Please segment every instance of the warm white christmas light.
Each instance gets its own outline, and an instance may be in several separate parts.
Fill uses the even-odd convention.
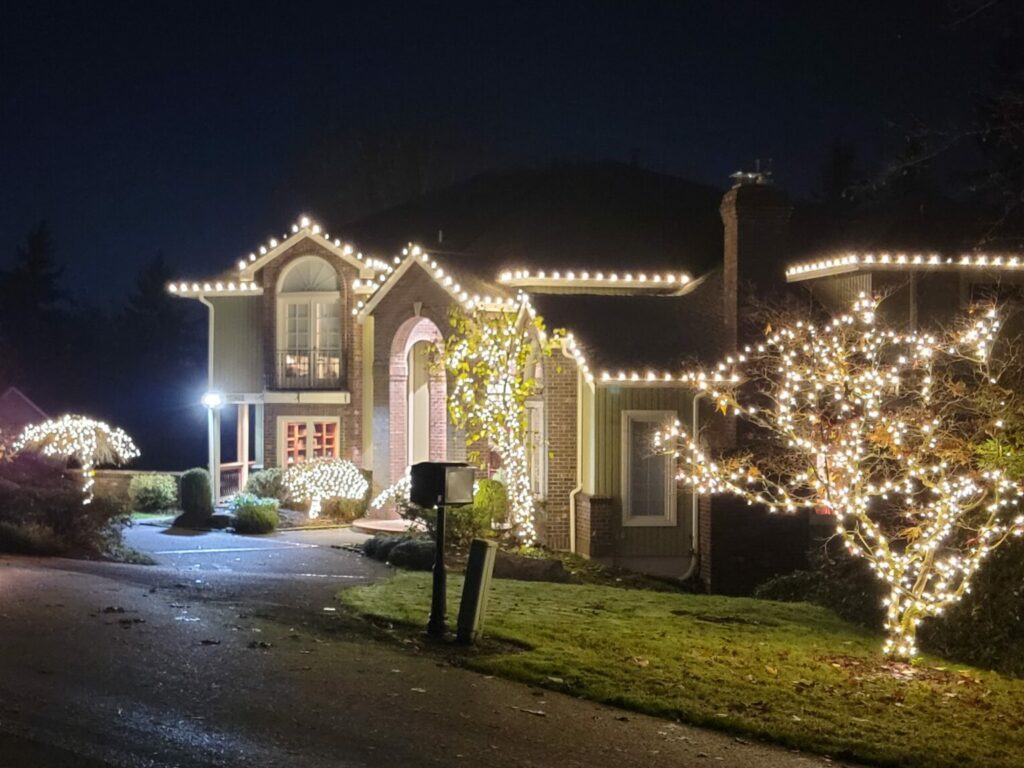
[[[455,311],[451,317],[453,331],[446,344],[445,363],[454,380],[448,404],[453,424],[468,431],[470,445],[483,444],[494,449],[500,456],[515,534],[523,545],[531,545],[536,541],[535,514],[527,457],[526,401],[538,384],[528,370],[527,362],[538,349],[537,339],[544,338],[543,327],[538,319],[527,322],[521,320],[522,313],[505,311],[505,307],[489,309],[482,305],[470,311]]]
[[[310,503],[309,518],[315,518],[319,516],[322,501],[330,498],[361,499],[366,495],[369,486],[366,478],[351,461],[327,458],[319,458],[311,461],[291,465],[285,470],[283,483],[291,498]]]
[[[798,320],[767,334],[765,342],[747,351],[748,366],[738,358],[710,374],[695,374],[693,384],[724,412],[738,414],[772,438],[778,452],[715,458],[678,424],[658,435],[657,446],[674,454],[680,465],[679,479],[702,493],[731,493],[773,511],[792,512],[805,507],[828,511],[837,517],[837,532],[853,555],[864,557],[878,577],[888,585],[885,653],[904,659],[915,655],[917,625],[960,600],[987,554],[1024,528],[1024,519],[1019,510],[1024,492],[999,469],[983,464],[977,453],[978,444],[998,433],[1002,413],[1018,398],[1011,385],[1000,384],[1004,364],[991,357],[1000,325],[995,308],[982,310],[953,330],[936,334],[890,330],[878,325],[875,300],[862,295],[849,313],[822,325]],[[755,392],[744,402],[739,366]]]
[[[958,257],[945,256],[935,253],[857,253],[851,252],[791,265],[786,270],[787,279],[791,281],[811,278],[829,274],[854,271],[862,267],[887,270],[942,269],[1000,270],[1017,271],[1024,268],[1024,258],[1019,255],[964,254]]]
[[[73,459],[81,465],[83,477],[84,504],[92,503],[95,480],[95,466],[99,464],[122,464],[138,457],[140,453],[131,438],[121,429],[111,427],[107,424],[87,417],[72,415],[65,415],[39,424],[26,426],[12,448],[15,453],[26,450],[37,452],[45,456],[66,460]]]

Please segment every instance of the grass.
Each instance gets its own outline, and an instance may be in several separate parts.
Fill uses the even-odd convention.
[[[882,639],[846,623],[827,610],[808,605],[586,585],[564,585],[496,580],[489,601],[485,633],[525,649],[466,654],[465,663],[472,668],[641,712],[758,737],[813,752],[882,765],[938,767],[976,765],[998,768],[1021,765],[1024,748],[1024,682],[926,657],[914,666],[888,664],[878,655]],[[343,591],[339,598],[361,614],[420,627],[425,625],[429,602],[430,574],[402,572],[389,581]],[[452,576],[450,596],[461,593],[461,578]]]

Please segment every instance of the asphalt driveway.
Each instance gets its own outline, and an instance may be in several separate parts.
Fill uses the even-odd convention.
[[[388,569],[340,547],[358,535],[340,531],[297,532],[247,538],[225,533],[189,535],[141,525],[129,533],[130,544],[151,553],[158,565],[139,566],[34,558],[0,558],[0,766],[152,766],[335,766],[578,766],[619,768],[704,765],[779,767],[825,765],[820,759],[609,708],[473,673],[447,664],[442,653],[407,640],[405,648],[375,640],[381,634],[341,612],[333,594],[340,588],[382,577]]]

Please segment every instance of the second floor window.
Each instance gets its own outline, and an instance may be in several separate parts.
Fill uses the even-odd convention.
[[[278,385],[287,388],[331,388],[340,384],[342,376],[342,328],[341,295],[336,271],[325,259],[310,256],[298,259],[287,267],[281,278],[278,289],[277,368]]]

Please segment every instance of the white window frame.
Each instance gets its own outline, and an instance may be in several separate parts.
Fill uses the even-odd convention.
[[[343,449],[340,417],[334,416],[323,416],[292,415],[288,416],[277,416],[276,423],[277,451],[277,467],[287,468],[286,457],[286,424],[304,422],[306,426],[306,462],[315,458],[313,453],[314,445],[314,431],[313,424],[318,423],[334,423],[336,427],[338,454],[337,458],[341,458]]]
[[[621,434],[620,438],[621,452],[622,522],[624,527],[674,527],[677,523],[677,493],[673,463],[671,454],[666,454],[663,458],[666,464],[665,508],[662,515],[633,515],[631,511],[630,486],[631,455],[630,422],[670,424],[679,417],[675,411],[661,410],[622,410],[621,415]]]
[[[547,438],[546,409],[543,397],[536,396],[526,400],[527,436],[529,441],[532,435],[529,431],[530,417],[530,411],[535,411],[534,418],[539,426],[537,433],[538,440],[536,445],[531,442],[526,446],[528,458],[531,451],[535,452],[533,465],[538,473],[537,481],[538,491],[535,495],[536,500],[543,500],[547,498],[548,443]],[[532,488],[534,479],[531,474],[530,483]]]
[[[337,350],[339,354],[343,351],[344,323],[342,312],[340,292],[283,293],[278,295],[277,308],[277,350],[282,351],[293,351],[288,347],[287,328],[287,310],[289,306],[302,305],[307,305],[308,309],[309,335],[309,348],[305,351],[323,350],[316,325],[316,305],[322,303],[335,302],[338,307],[338,315],[339,321]]]

